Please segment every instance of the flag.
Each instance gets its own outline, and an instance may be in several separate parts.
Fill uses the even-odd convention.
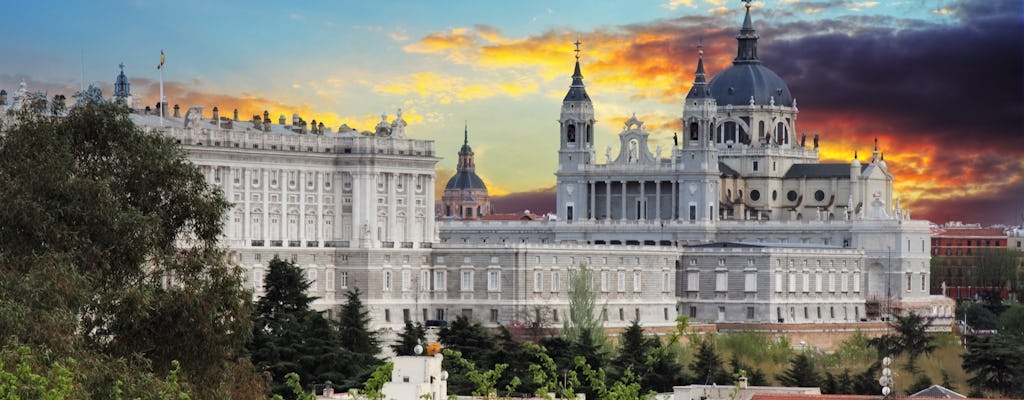
[[[165,60],[165,55],[163,50],[161,50],[160,61],[159,65],[158,65],[157,69],[161,69],[164,64]]]

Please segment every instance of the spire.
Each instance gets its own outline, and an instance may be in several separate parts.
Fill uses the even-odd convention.
[[[465,121],[464,132],[464,145],[468,146],[468,121],[469,120]]]
[[[745,3],[745,15],[743,24],[739,33],[736,37],[738,42],[738,49],[736,58],[733,64],[750,63],[760,63],[757,56],[757,44],[758,36],[752,25],[750,13],[751,3],[752,0],[743,0]]]
[[[695,73],[693,86],[692,86],[691,90],[687,96],[687,98],[695,98],[710,97],[710,91],[707,87],[706,75],[703,63],[703,39],[702,35],[699,39],[697,47],[698,51],[698,61]]]
[[[581,41],[578,40],[573,43],[575,46],[575,65],[574,72],[572,76],[572,82],[569,90],[563,101],[590,101],[588,94],[586,92],[581,71],[580,63]]]
[[[467,121],[464,128],[464,143],[461,148],[459,154],[459,158],[457,167],[457,171],[467,170],[471,170],[475,168],[474,159],[474,154],[472,149],[468,143],[468,121]]]

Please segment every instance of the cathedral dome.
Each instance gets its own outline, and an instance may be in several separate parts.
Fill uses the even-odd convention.
[[[738,106],[745,106],[749,104],[752,96],[756,105],[769,105],[774,97],[774,104],[789,107],[793,106],[793,98],[788,87],[781,77],[770,69],[759,63],[738,63],[719,73],[711,80],[709,87],[711,94],[716,100],[719,106],[731,105]]]
[[[485,190],[487,189],[481,178],[471,170],[460,170],[448,181],[445,190],[473,190],[478,189]]]

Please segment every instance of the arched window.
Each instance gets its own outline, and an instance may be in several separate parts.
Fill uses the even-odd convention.
[[[777,123],[776,132],[776,144],[780,144],[784,143],[785,130],[784,126],[782,122]]]
[[[574,124],[570,124],[567,128],[567,142],[571,143],[575,143],[576,141],[576,128]]]
[[[759,121],[758,126],[759,124],[759,135],[758,133],[759,140],[764,141],[762,142],[767,142],[769,138],[766,137],[765,126],[765,125],[764,121]]]
[[[736,144],[737,140],[737,126],[735,122],[729,121],[724,124],[725,136],[725,141],[727,142],[731,141]]]
[[[699,140],[698,134],[699,126],[696,122],[694,122],[690,124],[689,130],[690,136],[690,140]]]
[[[592,133],[592,125],[590,124],[586,124],[586,143],[591,143],[593,142]]]

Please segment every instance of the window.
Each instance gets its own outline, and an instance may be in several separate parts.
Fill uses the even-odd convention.
[[[426,291],[430,290],[430,272],[426,270],[422,270],[420,276],[420,290]]]
[[[798,196],[797,192],[792,190],[787,192],[787,200],[791,202],[793,202],[797,200]]]
[[[749,194],[750,199],[753,201],[758,201],[760,198],[760,192],[757,190],[752,190]]]
[[[665,292],[670,292],[672,289],[672,283],[670,277],[670,273],[668,272],[663,272],[662,275],[662,282],[663,286],[662,290]]]
[[[497,322],[498,320],[498,309],[490,309],[490,321],[493,322]]]
[[[608,291],[608,282],[609,278],[608,271],[601,271],[600,276],[600,290],[603,291]]]
[[[746,310],[748,320],[753,320],[755,317],[755,308],[752,306],[748,306]]]
[[[317,284],[317,270],[313,269],[308,269],[306,274],[307,276],[307,280],[309,281],[311,290],[316,290]]]
[[[841,288],[840,288],[842,292],[847,292],[849,288],[848,281],[848,276],[846,273],[842,273],[844,274],[841,274]]]
[[[784,278],[783,273],[780,272],[776,272],[775,277],[775,291],[778,292],[783,292],[784,282]]]
[[[835,292],[836,290],[836,284],[835,273],[831,271],[828,275],[828,291],[831,292]]]
[[[438,271],[434,271],[434,276],[433,289],[436,291],[446,291],[447,284],[446,283],[446,271],[440,270]]]
[[[724,292],[728,290],[727,278],[728,278],[726,271],[716,271],[716,283],[715,290],[718,292]]]
[[[920,278],[920,289],[922,292],[926,290],[926,284],[927,276],[925,273],[921,273]]]
[[[687,271],[687,291],[699,291],[699,271]]]
[[[853,276],[853,292],[858,293],[860,292],[861,279],[859,273],[854,273]]]
[[[492,270],[488,272],[488,291],[500,291],[500,270]]]
[[[815,275],[815,292],[819,293],[823,291],[823,277],[821,272],[817,272]]]
[[[391,322],[391,314],[389,309],[386,309],[384,310],[385,314],[385,321],[387,322]]]
[[[756,279],[757,277],[756,272],[751,271],[745,273],[744,288],[745,292],[757,292],[757,284]]]
[[[906,276],[906,291],[909,292],[912,290],[912,281],[911,283],[912,274],[908,273]]]
[[[401,274],[402,278],[402,291],[407,291],[411,290],[412,286],[412,270],[403,270]]]
[[[821,190],[817,190],[814,194],[814,199],[819,202],[823,201],[825,197],[825,193]]]
[[[253,286],[255,291],[261,291],[264,289],[263,280],[263,271],[257,268],[253,270]]]
[[[542,272],[539,271],[535,271],[533,275],[533,290],[536,292],[542,291],[543,287],[542,276]]]
[[[557,271],[553,271],[551,274],[551,291],[556,292],[560,290],[560,273]]]
[[[392,287],[392,271],[383,271],[383,290],[386,291],[390,291]]]
[[[332,269],[327,269],[325,272],[325,290],[330,291],[335,290],[335,271]]]
[[[802,290],[805,294],[806,293],[810,291],[810,273],[805,271],[801,274],[802,282]]]
[[[559,314],[558,309],[552,309],[552,318],[554,322],[559,322]]]
[[[696,318],[697,316],[697,310],[696,306],[690,306],[689,309],[689,317],[692,318]]]
[[[460,290],[465,291],[473,291],[473,271],[467,270],[462,270],[461,273],[460,286]]]
[[[619,320],[622,321],[624,320],[624,310],[621,308],[619,308],[618,311]]]
[[[790,272],[788,276],[788,288],[790,293],[794,293],[797,292],[797,277],[796,273],[792,272]]]
[[[758,171],[759,163],[758,161],[753,161],[752,168],[753,171]],[[755,198],[754,200],[756,200]],[[752,198],[753,200],[753,197]]]
[[[619,271],[617,275],[617,290],[620,292],[624,292],[626,289],[626,272],[624,271]]]
[[[403,322],[407,322],[412,320],[411,319],[410,309],[406,308],[402,310],[403,314]]]
[[[342,289],[347,289],[348,287],[348,272],[346,271],[341,271],[339,274],[339,284]]]
[[[641,279],[642,277],[642,273],[636,270],[633,274],[633,291],[638,292],[642,291],[642,283]]]

